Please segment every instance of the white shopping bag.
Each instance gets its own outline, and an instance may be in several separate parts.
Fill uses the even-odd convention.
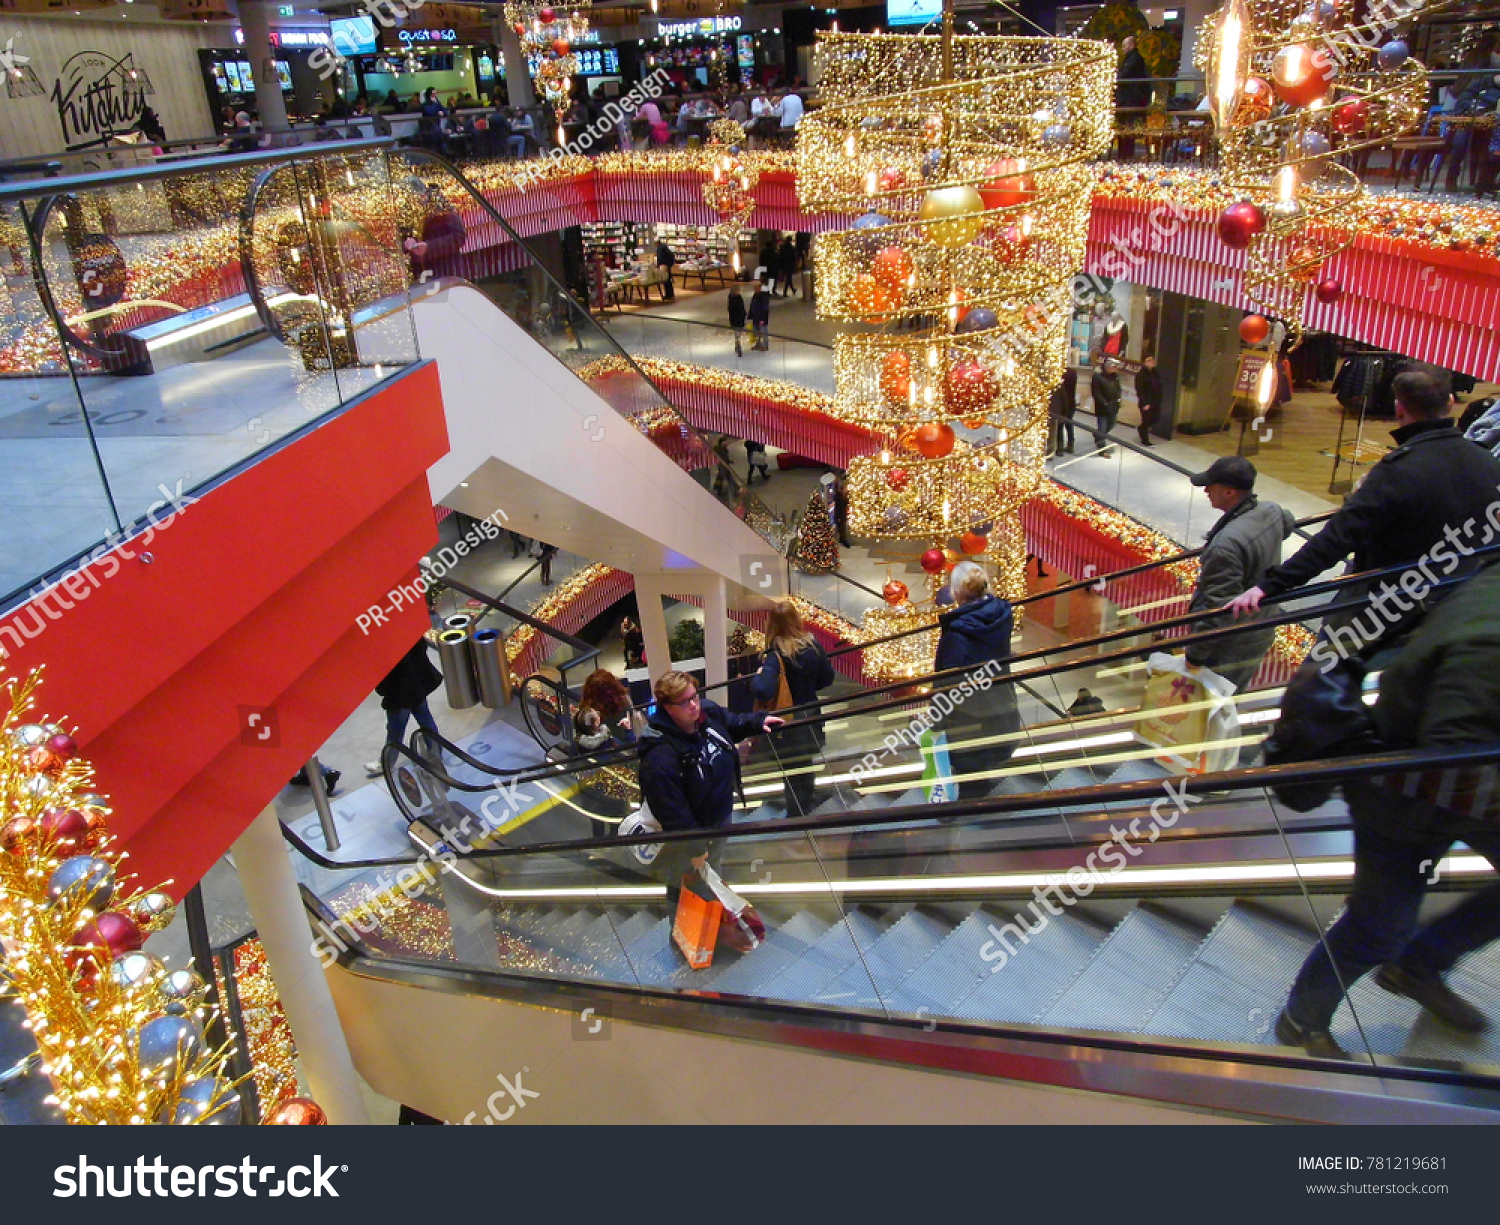
[[[623,819],[617,829],[617,835],[623,837],[663,832],[661,825],[651,812],[648,805],[643,801],[640,808]],[[638,844],[630,848],[631,852],[640,863],[646,866],[651,865],[659,854],[663,844],[659,843]]]
[[[1238,762],[1240,725],[1234,698],[1234,684],[1210,669],[1189,664],[1183,656],[1158,652],[1149,656],[1146,686],[1142,701],[1142,717],[1136,728],[1141,739],[1166,750],[1156,758],[1162,764],[1188,774],[1203,774],[1233,769]]]

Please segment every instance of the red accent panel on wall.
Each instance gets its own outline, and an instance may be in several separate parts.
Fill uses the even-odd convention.
[[[80,740],[116,810],[112,822],[143,881],[173,878],[175,894],[191,886],[429,625],[421,598],[366,634],[356,617],[415,575],[415,563],[437,540],[425,470],[448,450],[436,366],[421,364],[311,432],[196,499],[151,540],[152,566],[131,559],[5,662],[12,676],[44,662],[48,665],[39,705],[78,724]],[[263,710],[262,721],[247,727],[247,714]]]

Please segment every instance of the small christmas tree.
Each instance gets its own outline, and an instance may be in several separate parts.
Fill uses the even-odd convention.
[[[825,500],[821,492],[814,492],[810,497],[802,519],[799,537],[793,562],[800,571],[811,574],[823,574],[835,571],[840,566],[836,532],[830,519]]]

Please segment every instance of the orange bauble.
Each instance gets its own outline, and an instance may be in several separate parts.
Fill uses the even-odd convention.
[[[1318,280],[1323,263],[1323,254],[1316,246],[1306,243],[1293,244],[1288,253],[1286,267],[1287,272],[1294,280],[1306,284]]]
[[[1036,194],[1034,177],[1024,172],[1023,164],[1013,159],[1001,159],[982,170],[985,180],[978,189],[986,209],[996,209],[1020,205],[1030,202]]]
[[[884,248],[877,253],[873,265],[873,277],[878,284],[897,291],[903,289],[914,270],[913,260],[906,250],[900,247],[892,246]]]
[[[909,589],[906,584],[898,580],[893,580],[884,585],[882,592],[883,597],[887,604],[893,607],[897,607],[906,602],[909,597]]]
[[[289,1125],[293,1126],[328,1125],[328,1118],[325,1111],[312,1099],[300,1097],[291,1097],[279,1103],[264,1117],[263,1122],[267,1125]]]
[[[984,552],[988,546],[988,540],[986,536],[973,532],[965,532],[959,541],[964,554],[978,554]]]
[[[912,445],[924,458],[935,459],[943,457],[951,453],[955,444],[955,434],[950,426],[942,422],[926,422],[914,429],[909,436]]]
[[[1269,334],[1270,327],[1268,321],[1262,316],[1258,314],[1252,314],[1244,317],[1239,323],[1239,333],[1243,342],[1250,345],[1257,345],[1263,342]]]
[[[966,429],[977,430],[983,428],[989,424],[988,419],[982,416],[974,416],[961,419],[961,423]]]
[[[861,274],[856,277],[849,294],[849,305],[852,313],[868,322],[883,322],[882,316],[899,308],[901,301],[901,294],[887,286],[879,283],[869,274]]]
[[[555,55],[559,57],[566,57],[570,51],[570,46],[567,40],[559,38],[553,41],[552,45],[552,49]]]
[[[907,352],[897,350],[888,353],[882,361],[879,380],[881,392],[889,401],[903,403],[910,399],[910,384],[911,362]]]

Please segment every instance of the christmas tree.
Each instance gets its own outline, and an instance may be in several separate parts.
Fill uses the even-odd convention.
[[[836,533],[829,516],[822,492],[814,492],[810,497],[802,519],[800,532],[793,561],[799,570],[811,574],[830,573],[838,568],[839,558]]]

